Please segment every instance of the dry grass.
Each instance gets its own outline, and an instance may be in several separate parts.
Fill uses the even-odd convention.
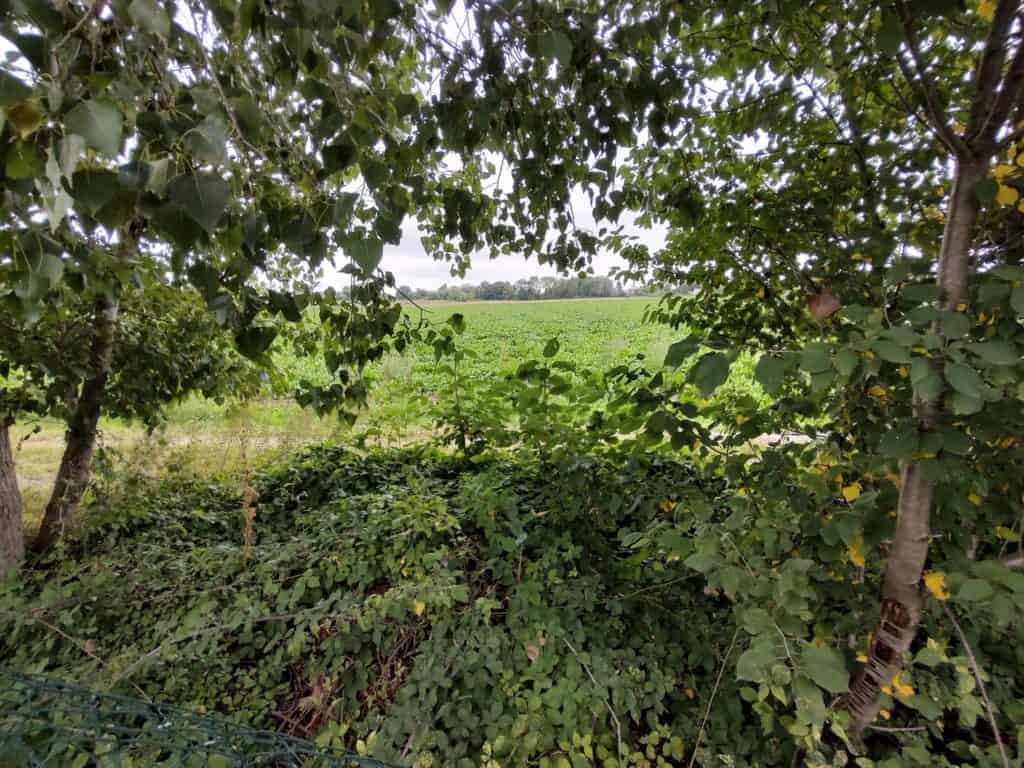
[[[167,424],[150,434],[143,425],[108,419],[101,421],[98,445],[115,463],[128,463],[145,470],[158,471],[173,463],[206,477],[222,477],[237,473],[245,463],[259,464],[279,453],[336,437],[345,428],[332,418],[321,419],[288,401],[266,401],[251,404],[218,406],[201,402],[187,403],[171,411]],[[46,419],[35,423],[16,425],[12,432],[18,481],[23,501],[23,515],[26,534],[30,536],[37,530],[64,450],[64,424],[56,420]]]

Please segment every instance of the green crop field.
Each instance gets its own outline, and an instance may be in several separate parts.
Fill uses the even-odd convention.
[[[336,437],[348,439],[368,431],[374,441],[395,446],[433,433],[437,402],[450,389],[451,377],[429,348],[420,345],[401,354],[392,353],[365,371],[372,384],[370,406],[351,429],[330,415],[320,418],[284,396],[255,402],[216,403],[194,399],[169,408],[166,425],[151,435],[140,425],[106,418],[101,425],[101,443],[116,460],[157,467],[167,459],[208,475],[230,474],[251,463],[310,442]],[[442,324],[455,312],[465,316],[466,328],[460,339],[460,347],[468,352],[462,371],[469,382],[482,385],[514,370],[521,361],[539,356],[548,339],[559,338],[561,356],[585,368],[601,370],[642,354],[658,363],[677,334],[664,326],[644,322],[644,313],[657,299],[645,298],[519,302],[425,303],[422,311],[428,322]],[[36,526],[63,449],[62,425],[55,419],[16,426],[14,440],[21,441],[18,458],[19,482],[26,501],[26,528]],[[325,379],[323,362],[316,356],[298,356],[283,345],[274,358],[288,382]],[[410,320],[417,321],[421,310],[409,307]]]

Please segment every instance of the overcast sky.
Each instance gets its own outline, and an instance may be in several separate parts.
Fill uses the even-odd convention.
[[[435,260],[426,253],[421,243],[415,220],[408,217],[402,229],[402,242],[398,245],[385,245],[381,267],[394,273],[398,285],[421,289],[435,289],[443,284],[474,283],[504,281],[512,282],[533,276],[555,276],[559,273],[551,266],[538,264],[534,259],[510,256],[492,260],[485,254],[475,255],[470,269],[464,279],[451,276],[449,263]],[[654,252],[664,244],[666,231],[662,226],[644,230],[623,215],[624,234],[634,234]],[[595,229],[587,196],[573,194],[573,207],[580,227]],[[600,252],[593,262],[593,272],[598,275],[606,275],[612,267],[622,267],[626,264],[615,255]],[[349,278],[327,265],[323,285],[342,286],[348,284]],[[338,259],[338,268],[345,265],[344,256]]]

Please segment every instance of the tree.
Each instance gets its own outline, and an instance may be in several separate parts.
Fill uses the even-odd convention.
[[[599,248],[621,253],[631,264],[628,277],[699,287],[695,295],[668,297],[655,317],[693,331],[668,351],[667,367],[687,366],[684,378],[627,367],[632,396],[616,403],[637,449],[666,440],[724,483],[729,516],[687,528],[687,563],[732,602],[745,645],[736,664],[766,731],[794,741],[809,758],[826,762],[825,728],[842,741],[871,722],[922,622],[921,576],[932,597],[983,601],[994,631],[1012,639],[1014,582],[1000,555],[1021,497],[1021,294],[1018,148],[1024,66],[1020,2],[983,0],[969,9],[943,0],[810,6],[796,1],[664,3],[619,0],[426,6],[387,1],[230,8],[194,3],[191,32],[170,20],[169,8],[134,2],[127,15],[18,4],[15,15],[44,34],[20,43],[34,67],[32,92],[19,77],[4,79],[6,194],[12,195],[9,259],[23,288],[10,291],[26,323],[40,308],[57,309],[52,276],[85,268],[91,285],[102,285],[143,253],[164,273],[188,277],[246,352],[257,357],[273,339],[271,316],[294,317],[311,304],[322,321],[331,385],[303,386],[301,401],[323,411],[366,399],[358,366],[383,354],[401,311],[381,290],[395,280],[379,270],[384,242],[396,242],[404,215],[417,214],[429,250],[461,272],[480,250],[493,257],[529,255],[568,273],[584,271]],[[350,289],[314,295],[272,281],[317,266],[338,247],[349,257]],[[769,399],[710,400],[744,350],[757,355],[756,374]],[[618,222],[627,211],[671,227],[667,248],[651,255]],[[792,428],[813,441],[752,450],[751,438]],[[96,339],[102,339],[110,306],[100,291],[90,296]],[[572,205],[576,191],[587,194],[596,226],[582,227]],[[851,688],[848,667],[858,649],[865,660]],[[860,590],[833,588],[834,578],[865,580]],[[89,149],[82,175],[64,161]],[[825,706],[825,695],[844,694],[845,711]],[[136,138],[122,163],[126,128]],[[864,638],[881,610],[870,646]],[[50,45],[55,65],[37,52]],[[1001,726],[990,712],[996,745]]]
[[[334,11],[303,6],[234,9],[198,2],[180,6],[150,2],[53,5],[30,0],[3,5],[0,31],[20,52],[13,69],[0,71],[0,104],[4,111],[0,188],[5,203],[0,244],[4,308],[3,349],[14,387],[4,392],[4,431],[20,413],[62,414],[69,424],[67,446],[36,549],[45,550],[72,513],[85,487],[99,418],[109,404],[111,381],[126,381],[117,344],[125,301],[157,306],[154,294],[170,289],[183,293],[173,306],[187,305],[197,290],[220,328],[232,335],[240,352],[259,361],[274,339],[276,321],[298,319],[309,300],[308,284],[332,247],[339,246],[348,254],[365,303],[359,308],[331,291],[317,296],[323,318],[340,344],[353,333],[361,341],[343,356],[330,349],[332,369],[377,355],[397,316],[393,304],[379,298],[388,277],[377,271],[383,239],[395,241],[412,197],[401,173],[412,165],[382,164],[376,144],[384,140],[393,155],[402,151],[405,120],[417,107],[405,45],[393,32],[404,8],[388,4],[346,9],[338,39],[321,24]],[[149,366],[133,386],[134,409],[146,411],[181,395],[183,371],[170,364],[171,382],[164,379],[167,345],[144,352]],[[5,540],[14,559],[21,549],[13,532],[16,492],[5,438],[3,455]],[[363,388],[342,370],[337,383],[308,395],[333,408],[364,397]],[[357,167],[370,186],[370,195],[342,191]],[[76,329],[78,346],[68,350],[67,326]],[[211,338],[204,328],[195,341]]]
[[[502,168],[512,183],[468,200],[463,187],[432,218],[431,244],[454,259],[484,244],[496,254],[520,250],[571,269],[599,244],[618,250],[635,265],[629,276],[698,286],[696,296],[668,298],[657,317],[696,332],[669,350],[670,367],[700,353],[686,376],[705,399],[724,382],[741,349],[759,352],[758,379],[775,398],[770,408],[712,406],[702,418],[726,418],[721,435],[710,434],[666,377],[654,376],[633,406],[650,416],[647,432],[690,446],[745,494],[732,501],[757,524],[801,532],[800,558],[789,559],[783,581],[793,588],[838,559],[864,567],[865,550],[887,556],[879,609],[882,615],[852,688],[838,641],[825,653],[809,641],[811,616],[851,642],[869,630],[832,608],[777,597],[767,623],[749,622],[752,644],[740,659],[740,675],[762,685],[762,702],[781,653],[793,696],[780,695],[779,711],[794,705],[808,751],[818,752],[824,726],[861,731],[875,718],[884,688],[891,688],[922,620],[922,582],[937,602],[948,598],[945,577],[962,584],[984,572],[985,592],[1001,633],[1014,614],[1002,589],[1014,582],[1003,565],[979,562],[1006,549],[993,529],[1012,532],[1021,494],[1017,450],[1024,428],[1021,417],[1019,173],[1015,158],[1021,136],[1024,17],[1016,0],[962,7],[948,2],[847,3],[825,7],[775,1],[760,3],[691,4],[593,3],[568,8],[474,6],[478,40],[445,68],[442,103],[465,120],[458,152],[484,146],[503,158],[464,159],[467,174],[488,179],[487,168]],[[778,578],[778,537],[746,536],[739,560],[718,552],[720,530],[701,538],[694,565],[738,602],[738,615],[766,600],[766,585]],[[626,209],[670,224],[669,246],[656,255],[606,228]],[[733,455],[754,436],[794,427],[825,443]],[[590,195],[598,233],[578,229],[567,197],[577,184]],[[459,227],[453,209],[468,214],[491,211],[504,226]],[[847,693],[842,701],[852,718],[821,706],[821,692]],[[763,566],[746,589],[741,569],[751,572],[753,559]],[[990,173],[991,160],[1007,151],[1011,156]],[[895,527],[883,506],[898,508]]]

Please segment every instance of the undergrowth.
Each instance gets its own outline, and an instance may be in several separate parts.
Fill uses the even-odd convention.
[[[396,763],[421,766],[534,765],[682,765],[694,742],[732,635],[727,600],[679,562],[630,548],[638,532],[686,507],[715,512],[689,467],[655,457],[589,458],[555,478],[539,460],[461,460],[429,450],[360,454],[338,447],[319,447],[254,479],[258,496],[247,549],[241,490],[179,474],[120,484],[113,499],[98,493],[89,524],[69,543],[63,557],[30,573],[0,600],[10,630],[0,640],[0,657],[22,669],[227,714],[238,720],[368,752]],[[744,714],[737,683],[726,674],[717,693],[718,716],[705,728],[704,747],[733,755],[753,755],[761,747],[759,728]]]

